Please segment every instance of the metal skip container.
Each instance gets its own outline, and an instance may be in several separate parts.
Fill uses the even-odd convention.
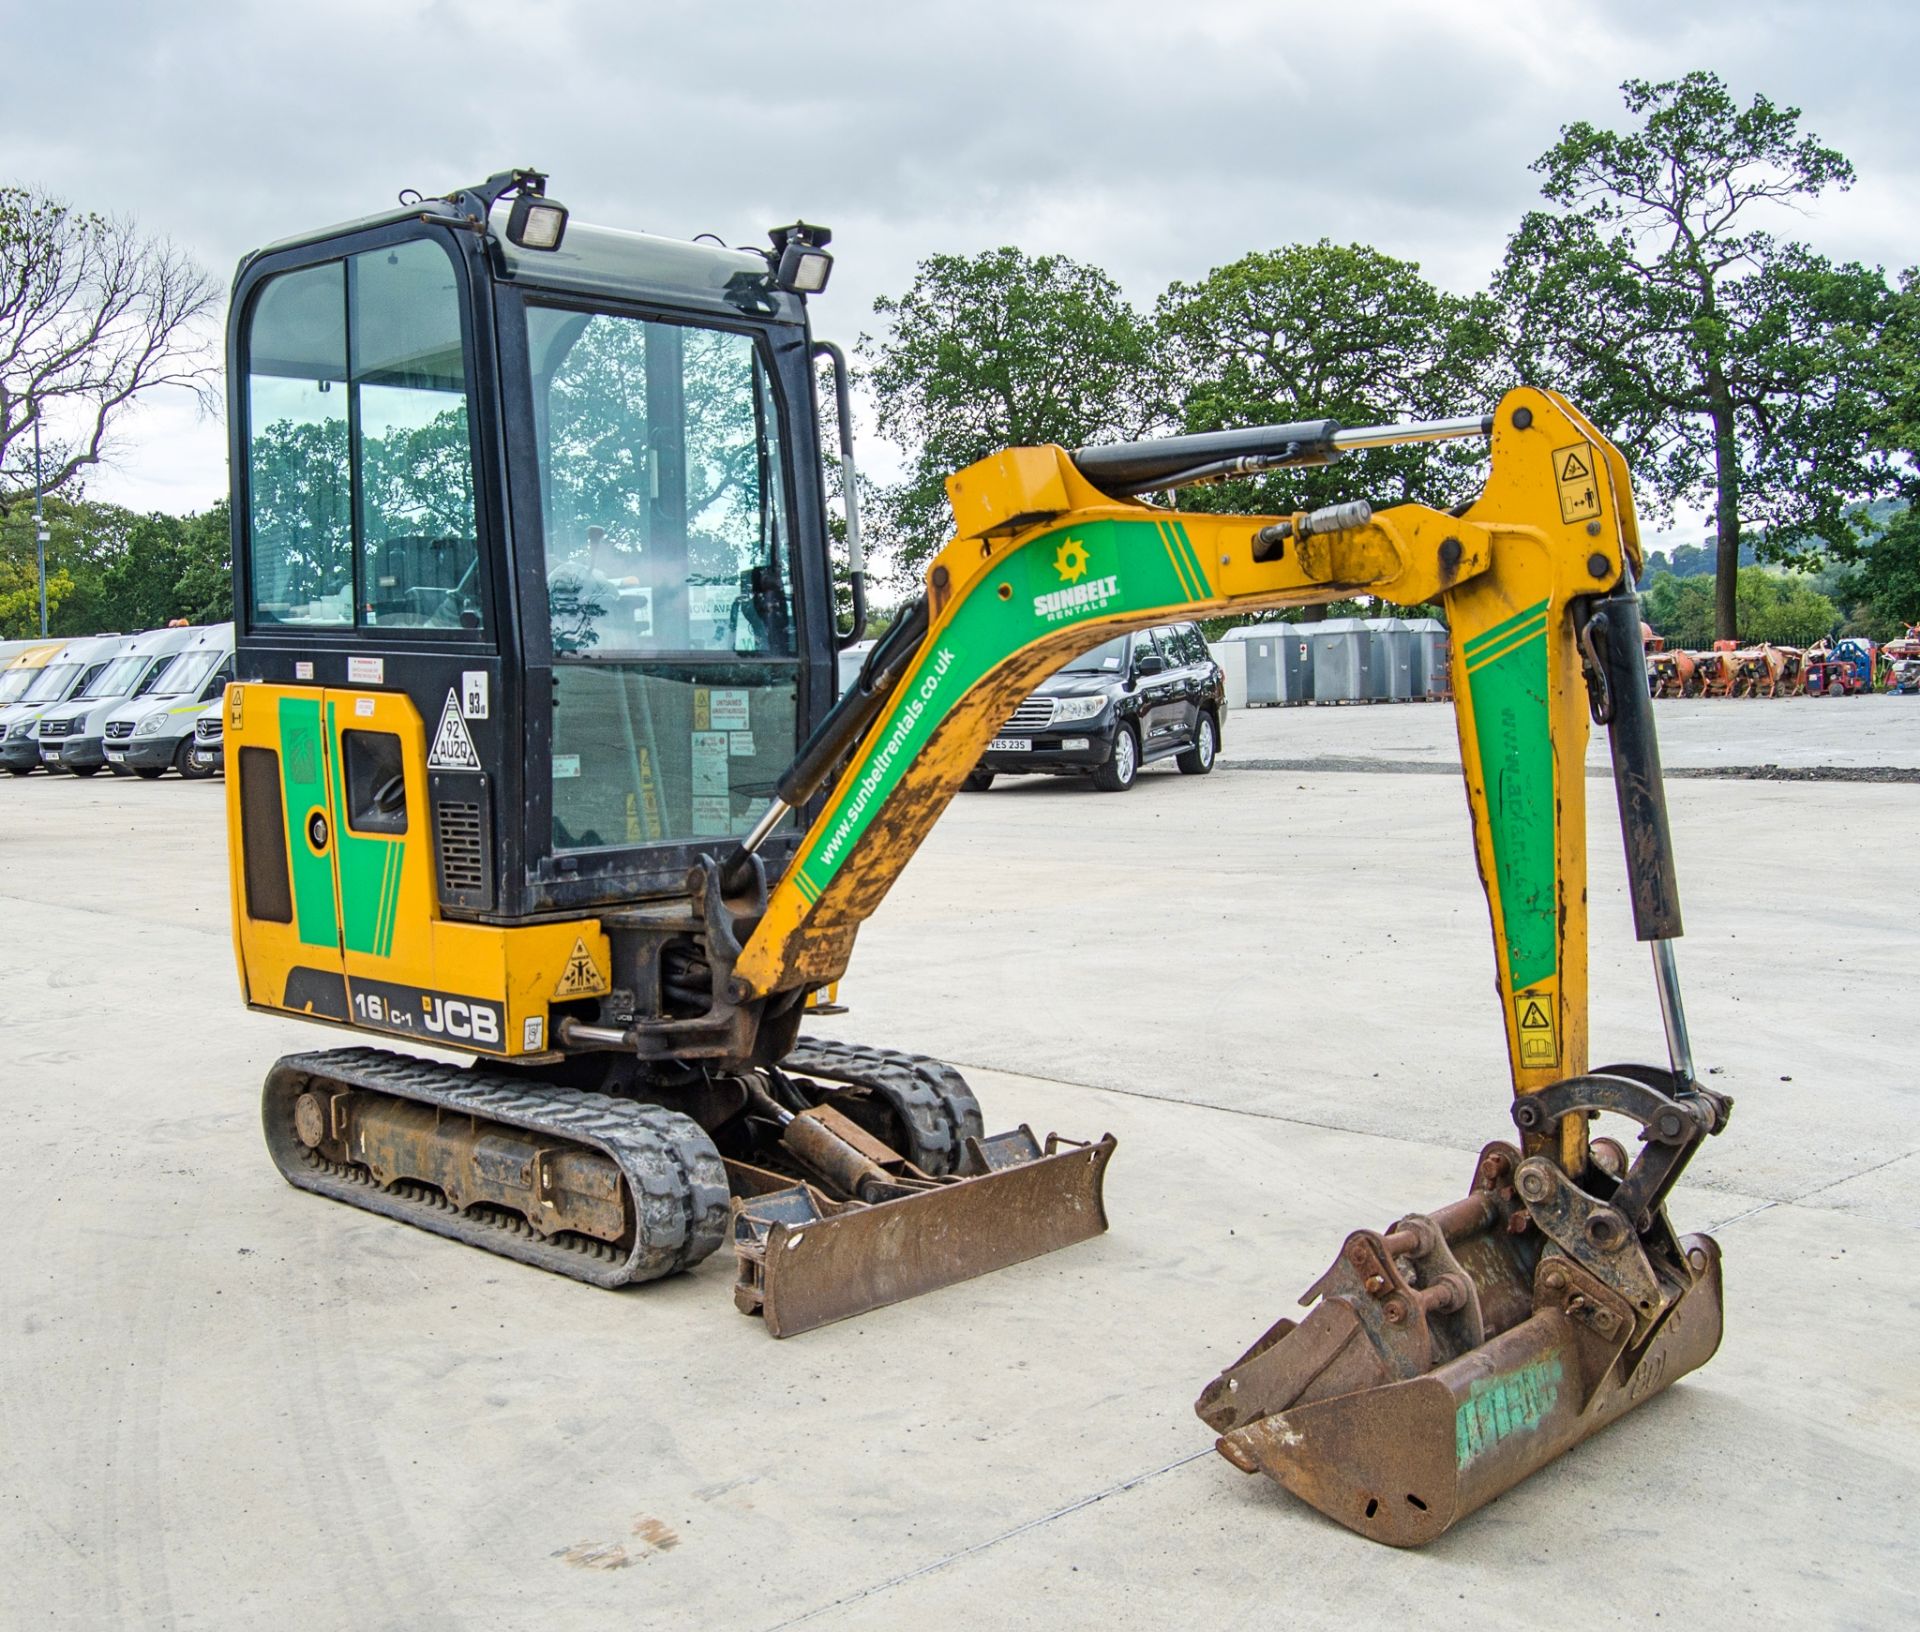
[[[1412,650],[1412,696],[1419,700],[1440,700],[1451,696],[1448,637],[1448,629],[1439,619],[1430,617],[1405,621],[1405,627],[1410,637]]]
[[[1413,638],[1406,621],[1396,618],[1368,619],[1369,628],[1367,697],[1374,701],[1408,701],[1413,697]]]
[[[1292,706],[1313,701],[1312,674],[1307,625],[1296,623],[1269,623],[1231,631],[1221,644],[1229,641],[1243,651],[1246,674],[1246,701],[1249,706]]]
[[[1366,700],[1372,634],[1365,619],[1336,618],[1301,626],[1307,633],[1311,659],[1312,696],[1315,702],[1356,702]]]

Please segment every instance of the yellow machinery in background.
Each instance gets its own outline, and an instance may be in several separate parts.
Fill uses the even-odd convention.
[[[231,348],[240,665],[226,726],[236,948],[250,1005],[474,1055],[472,1070],[367,1047],[291,1055],[273,1069],[263,1101],[268,1145],[291,1183],[606,1286],[688,1269],[733,1235],[739,1306],[792,1333],[1078,1241],[1106,1227],[1101,1184],[1113,1143],[984,1134],[975,1099],[953,1068],[919,1056],[798,1037],[805,1006],[842,977],[855,938],[1011,709],[1048,670],[1109,636],[1195,616],[1310,605],[1357,594],[1446,607],[1468,803],[1493,925],[1517,1139],[1486,1148],[1463,1201],[1350,1237],[1302,1323],[1275,1325],[1199,1402],[1224,1454],[1385,1542],[1422,1541],[1710,1355],[1721,1330],[1716,1248],[1667,1226],[1665,1193],[1729,1106],[1693,1081],[1671,947],[1680,927],[1633,583],[1640,553],[1626,468],[1601,433],[1552,393],[1520,389],[1473,419],[1355,431],[1324,421],[1084,449],[1012,448],[950,478],[957,534],[837,701],[835,625],[812,370],[832,365],[850,490],[844,366],[807,332],[804,296],[826,280],[825,231],[799,222],[754,254],[573,226],[529,171],[251,256],[234,291]],[[1584,760],[1589,714],[1609,725],[1639,935],[1652,943],[1670,1057],[1665,1067],[1588,1066]],[[1461,513],[1356,502],[1285,518],[1182,513],[1141,497],[1241,472],[1329,462],[1371,445],[1488,437],[1490,479]],[[1587,1134],[1601,1110],[1641,1124],[1639,1153]],[[853,513],[855,631],[865,622]]]

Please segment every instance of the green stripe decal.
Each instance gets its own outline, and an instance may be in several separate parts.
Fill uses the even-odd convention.
[[[1184,551],[1190,572],[1197,589],[1197,598],[1212,599],[1212,588],[1210,580],[1201,564],[1198,553],[1182,523],[1176,520],[1169,523],[1177,541]]]
[[[405,845],[399,840],[353,833],[343,816],[348,807],[344,775],[344,754],[334,768],[336,861],[339,878],[343,944],[346,950],[385,958],[391,952],[393,909],[396,905]],[[327,707],[329,740],[337,740],[333,704]]]
[[[399,876],[403,847],[396,843],[388,843],[388,855],[381,883],[381,910],[376,932],[376,953],[382,957],[390,957],[397,913]]]
[[[997,572],[962,604],[936,640],[927,644],[893,695],[883,731],[859,770],[812,830],[790,876],[809,905],[824,891],[928,740],[963,696],[1009,655],[1058,630],[1112,614],[1163,612],[1170,618],[1184,615],[1196,597],[1166,535],[1156,522],[1109,519],[1039,534],[1004,559]],[[995,590],[1003,582],[1011,593],[1004,601]]]
[[[1550,737],[1547,644],[1543,625],[1526,638],[1468,666],[1475,734],[1486,793],[1497,888],[1504,921],[1510,990],[1517,992],[1557,973],[1557,908],[1553,757]]]
[[[1544,600],[1517,613],[1466,641],[1463,647],[1464,654],[1470,662],[1483,650],[1517,632],[1523,623],[1544,617],[1549,602]]]
[[[1185,556],[1179,547],[1171,527],[1166,522],[1156,522],[1165,549],[1186,594],[1190,597],[1196,596],[1196,585]]]
[[[1531,620],[1493,646],[1483,647],[1467,659],[1467,666],[1470,672],[1495,660],[1510,650],[1541,634],[1545,628],[1545,616]]]
[[[332,865],[325,853],[316,853],[308,840],[309,816],[317,809],[332,823],[328,806],[321,707],[317,697],[282,696],[277,706],[284,806],[298,938],[303,945],[339,949],[339,932]]]

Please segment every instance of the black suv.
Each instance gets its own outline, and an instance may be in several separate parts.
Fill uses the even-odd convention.
[[[1220,743],[1225,701],[1224,675],[1196,626],[1187,622],[1113,638],[1060,668],[1028,696],[1007,721],[963,786],[970,791],[986,791],[997,774],[1085,774],[1103,791],[1121,791],[1133,785],[1141,766],[1174,755],[1180,772],[1202,776],[1212,769]]]

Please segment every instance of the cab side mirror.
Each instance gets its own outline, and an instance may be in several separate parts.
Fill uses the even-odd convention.
[[[1139,676],[1149,676],[1164,672],[1167,666],[1165,659],[1159,652],[1150,652],[1139,655],[1134,665],[1134,673]]]

